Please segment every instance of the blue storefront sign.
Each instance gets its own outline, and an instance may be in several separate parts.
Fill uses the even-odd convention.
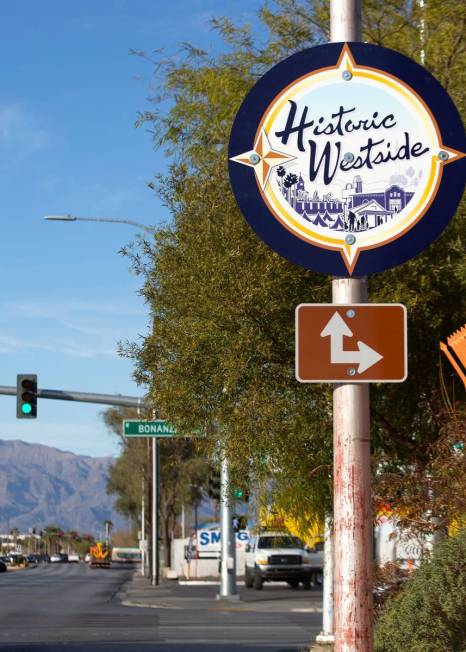
[[[240,209],[258,236],[280,255],[295,263],[322,273],[343,276],[372,274],[400,264],[417,255],[439,236],[454,214],[462,195],[466,173],[466,143],[464,129],[454,104],[444,89],[427,71],[412,60],[394,51],[363,43],[332,43],[300,52],[279,63],[261,78],[246,97],[235,119],[230,139],[229,162],[231,184]]]

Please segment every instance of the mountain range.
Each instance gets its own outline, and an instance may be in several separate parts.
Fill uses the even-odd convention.
[[[0,440],[0,534],[9,532],[15,527],[22,533],[27,533],[30,528],[42,529],[47,525],[56,525],[65,530],[74,530],[80,533],[90,533],[98,536],[102,531],[106,520],[111,520],[115,529],[128,529],[128,521],[114,509],[115,496],[110,496],[105,492],[109,466],[115,461],[112,457],[94,457],[79,455],[40,444],[32,444],[17,440]]]

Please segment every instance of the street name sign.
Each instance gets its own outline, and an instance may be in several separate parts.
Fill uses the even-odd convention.
[[[296,309],[296,379],[304,383],[333,382],[356,383],[379,382],[403,382],[407,376],[407,326],[406,307],[400,304],[300,304]]]
[[[255,85],[246,97],[235,118],[229,145],[229,166],[232,189],[242,213],[260,238],[281,256],[306,268],[337,276],[365,275],[382,271],[402,263],[417,255],[439,236],[452,217],[461,198],[466,174],[466,139],[460,116],[448,94],[430,73],[414,61],[392,50],[366,43],[330,43],[294,54],[269,70]]]
[[[171,437],[177,434],[176,429],[164,420],[145,421],[143,420],[123,420],[123,434],[126,436],[153,437]]]

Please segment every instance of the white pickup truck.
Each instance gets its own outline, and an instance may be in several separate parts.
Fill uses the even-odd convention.
[[[323,556],[321,551],[315,552],[308,551],[301,540],[285,532],[275,531],[263,531],[265,532],[251,536],[246,548],[245,561],[245,585],[249,588],[262,589],[264,581],[285,581],[292,587],[298,587],[300,582],[305,589],[310,589],[313,581],[317,575],[321,575],[322,571]]]

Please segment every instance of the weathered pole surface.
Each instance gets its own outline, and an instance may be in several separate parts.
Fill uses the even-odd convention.
[[[335,384],[333,397],[334,443],[334,616],[335,652],[373,652],[372,601],[372,521],[370,473],[370,427],[369,384]],[[362,303],[367,301],[366,279],[337,278],[333,280],[333,303]]]
[[[370,471],[370,419],[369,384],[335,384],[333,398],[334,442],[334,612],[335,652],[373,652],[372,596],[372,521]],[[330,0],[331,42],[361,41],[361,12],[359,0]],[[332,281],[333,304],[363,303],[367,301],[367,278],[337,278]]]

